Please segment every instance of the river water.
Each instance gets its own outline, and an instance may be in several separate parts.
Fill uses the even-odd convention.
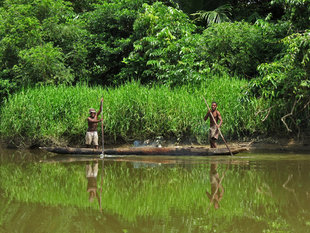
[[[108,157],[103,159],[84,157],[66,157],[35,150],[30,151],[8,150],[1,149],[0,157],[0,232],[159,232],[303,232],[310,232],[310,153],[290,153],[246,152],[234,156],[202,157],[184,156],[180,157],[152,156]]]

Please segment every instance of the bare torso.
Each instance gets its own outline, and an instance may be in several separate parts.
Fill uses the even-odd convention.
[[[90,132],[97,131],[98,123],[97,115],[96,114],[94,118],[90,117],[88,117],[88,130],[86,131]]]
[[[216,125],[220,119],[221,121],[221,116],[218,110],[213,110],[215,111],[208,112],[206,116],[205,117],[205,121],[209,116],[210,120],[210,127],[214,126],[216,121]],[[215,120],[215,122],[214,122],[212,117],[211,114],[212,114]]]

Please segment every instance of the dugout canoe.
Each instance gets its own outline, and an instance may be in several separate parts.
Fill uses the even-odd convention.
[[[224,155],[231,155],[227,148],[217,148],[195,147],[129,147],[127,148],[117,148],[105,149],[105,154],[110,155],[120,155],[118,156],[127,155],[157,155],[184,156],[201,156]],[[40,147],[40,149],[51,152],[59,154],[63,154],[90,155],[99,155],[102,153],[102,149],[84,148],[61,147]],[[236,154],[248,150],[248,147],[232,147],[230,149],[233,154]]]

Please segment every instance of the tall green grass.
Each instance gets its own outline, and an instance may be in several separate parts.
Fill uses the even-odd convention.
[[[88,109],[92,107],[98,110],[101,96],[105,98],[103,108],[105,143],[130,142],[137,140],[152,139],[157,136],[162,136],[166,139],[206,143],[209,125],[209,121],[204,122],[203,118],[207,111],[202,95],[206,98],[210,106],[212,101],[218,101],[218,110],[222,113],[223,121],[222,132],[228,138],[235,138],[243,133],[254,129],[253,125],[253,108],[245,108],[241,103],[241,89],[248,82],[235,78],[223,78],[208,79],[199,86],[185,86],[174,88],[156,85],[149,87],[143,86],[136,82],[131,82],[116,88],[87,87],[86,85],[80,85],[73,87],[62,86],[56,87],[48,86],[24,90],[10,97],[1,109],[0,131],[2,138],[17,145],[45,145],[49,144],[66,145],[83,145],[87,125]],[[100,127],[98,129],[101,135]]]

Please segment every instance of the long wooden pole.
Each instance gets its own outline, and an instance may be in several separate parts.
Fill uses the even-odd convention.
[[[212,118],[214,123],[215,123],[216,126],[219,131],[219,133],[221,136],[225,144],[231,155],[232,157],[233,155],[224,137],[221,132],[220,128],[218,127],[217,122],[216,122],[214,117],[205,98],[202,96],[205,102],[205,104],[206,104]]]
[[[102,119],[101,124],[102,138],[102,158],[106,157],[105,156],[104,151],[104,133],[103,118],[103,105],[102,107],[103,103],[102,101],[101,110],[101,117]]]

